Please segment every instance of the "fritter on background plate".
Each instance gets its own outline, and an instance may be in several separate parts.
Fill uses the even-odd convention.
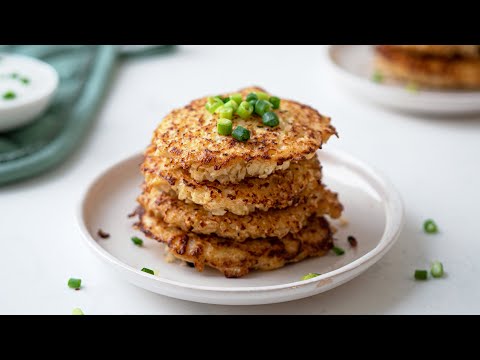
[[[427,55],[423,55],[419,56],[395,47],[395,46],[382,45],[375,48],[376,57],[375,60],[375,68],[387,78],[391,78],[410,82],[428,87],[435,88],[474,89],[480,88],[480,58],[476,58],[454,57],[450,58]]]

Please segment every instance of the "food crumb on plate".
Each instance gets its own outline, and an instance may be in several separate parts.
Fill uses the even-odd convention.
[[[106,232],[101,229],[99,229],[97,233],[100,238],[105,239],[109,238],[110,236],[110,234]]]

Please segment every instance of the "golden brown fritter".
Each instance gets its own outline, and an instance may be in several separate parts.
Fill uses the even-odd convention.
[[[168,160],[168,167],[186,170],[192,179],[198,182],[216,180],[222,183],[237,183],[248,177],[266,177],[275,171],[288,169],[290,163],[313,158],[316,152],[336,131],[330,124],[330,118],[323,116],[311,107],[290,100],[282,99],[280,109],[274,111],[280,118],[279,126],[272,128],[263,125],[260,117],[252,115],[249,119],[242,119],[235,114],[233,121],[235,127],[241,125],[252,133],[249,141],[239,142],[232,137],[219,135],[216,126],[219,114],[210,114],[205,108],[207,97],[193,101],[183,108],[174,110],[166,116],[155,131],[152,142],[156,149],[155,154]],[[247,88],[239,91],[244,97],[252,91],[264,91],[259,88]]]
[[[246,178],[241,183],[233,184],[222,184],[218,182],[197,182],[189,176],[188,172],[180,169],[169,169],[167,159],[150,155],[152,150],[150,147],[146,154],[142,168],[147,186],[154,186],[166,192],[172,191],[176,193],[179,199],[189,201],[203,206],[206,210],[211,212],[215,215],[223,215],[228,211],[238,215],[246,215],[257,210],[282,209],[296,204],[303,198],[310,196],[319,190],[321,177],[321,168],[317,157],[297,163],[293,163],[287,170],[275,172],[265,179],[255,178]]]
[[[433,56],[418,56],[391,46],[376,46],[375,68],[387,78],[391,78],[406,81],[412,82],[416,84],[434,88],[446,88],[473,89],[480,88],[480,59],[455,57],[453,58],[445,58]]]
[[[197,271],[203,271],[205,266],[216,268],[229,278],[237,278],[245,275],[252,270],[273,270],[284,266],[289,263],[297,262],[309,257],[316,257],[324,255],[332,248],[332,232],[327,221],[323,218],[313,218],[309,221],[309,225],[297,234],[291,234],[281,239],[271,238],[257,240],[253,239],[242,242],[238,242],[213,235],[200,235],[189,233],[174,227],[169,226],[161,220],[147,213],[140,215],[141,220],[137,225],[147,236],[167,245],[171,254],[180,259],[194,264]]]
[[[205,210],[202,206],[194,204],[187,204],[168,194],[155,188],[146,188],[144,193],[137,199],[140,205],[149,212],[169,225],[177,227],[185,231],[189,231],[200,234],[214,234],[242,242],[249,238],[256,238],[275,237],[282,238],[289,233],[297,233],[306,225],[309,218],[315,214],[319,216],[328,215],[333,218],[339,218],[343,209],[338,200],[337,194],[331,192],[322,186],[319,190],[296,205],[282,210],[258,211],[246,216],[240,216],[230,213],[220,216],[216,216]]]
[[[480,45],[386,45],[384,46],[392,47],[421,55],[428,55],[444,57],[452,57],[457,56],[477,58],[480,57]]]

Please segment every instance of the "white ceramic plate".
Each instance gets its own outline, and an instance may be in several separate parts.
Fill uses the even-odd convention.
[[[324,257],[311,259],[270,272],[253,272],[240,279],[228,279],[214,269],[206,269],[202,274],[180,262],[171,263],[165,262],[163,245],[148,239],[131,227],[136,220],[126,217],[136,206],[135,198],[139,195],[142,178],[138,168],[143,159],[139,153],[109,168],[95,179],[83,195],[78,211],[78,220],[83,237],[93,252],[128,281],[138,286],[163,295],[190,301],[216,304],[241,305],[276,303],[308,297],[331,289],[354,278],[376,262],[388,251],[398,237],[403,224],[403,210],[401,198],[392,186],[369,167],[348,155],[321,150],[320,156],[326,184],[339,193],[345,208],[344,216],[350,223],[346,226],[338,228],[336,244],[346,249],[345,256],[336,256],[332,253]],[[143,248],[136,247],[129,239],[135,235],[145,239]],[[358,248],[351,249],[346,239],[348,235],[354,235],[358,241]],[[302,276],[311,272],[323,274],[309,281],[298,281]],[[159,272],[157,277],[139,271],[143,266]],[[111,234],[110,239],[100,239],[96,232],[101,229]]]
[[[328,59],[336,82],[355,94],[375,103],[403,111],[428,114],[443,114],[447,115],[454,114],[468,114],[480,112],[480,91],[466,91],[428,90],[420,88],[414,92],[407,90],[405,84],[392,82],[376,83],[372,81],[372,75],[374,71],[373,62],[373,47],[369,45],[333,45],[328,48]]]
[[[47,109],[57,89],[59,81],[59,76],[55,69],[47,63],[34,58],[21,55],[3,54],[0,54],[0,131],[5,131],[25,125],[34,120]],[[3,95],[12,91],[15,95],[15,99],[4,99]],[[20,79],[28,79],[28,84],[23,83]]]

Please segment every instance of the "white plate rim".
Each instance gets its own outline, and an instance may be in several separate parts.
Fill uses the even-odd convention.
[[[96,240],[89,233],[83,217],[84,206],[90,189],[96,186],[107,173],[138,157],[142,156],[142,152],[129,156],[106,167],[94,177],[80,193],[80,199],[76,208],[76,222],[84,241],[90,249],[104,260],[112,264],[116,270],[127,271],[143,277],[147,281],[166,284],[181,288],[215,293],[229,293],[272,292],[292,288],[306,287],[313,283],[321,283],[327,279],[342,275],[359,268],[365,270],[370,263],[382,257],[394,244],[399,236],[405,221],[403,202],[399,193],[387,179],[371,166],[340,150],[320,150],[325,154],[349,163],[357,171],[366,174],[368,179],[374,179],[381,187],[388,201],[384,203],[385,211],[385,226],[383,234],[376,247],[361,257],[335,270],[320,275],[312,279],[276,285],[240,287],[229,287],[194,285],[182,282],[149,275],[121,261],[100,246]]]

